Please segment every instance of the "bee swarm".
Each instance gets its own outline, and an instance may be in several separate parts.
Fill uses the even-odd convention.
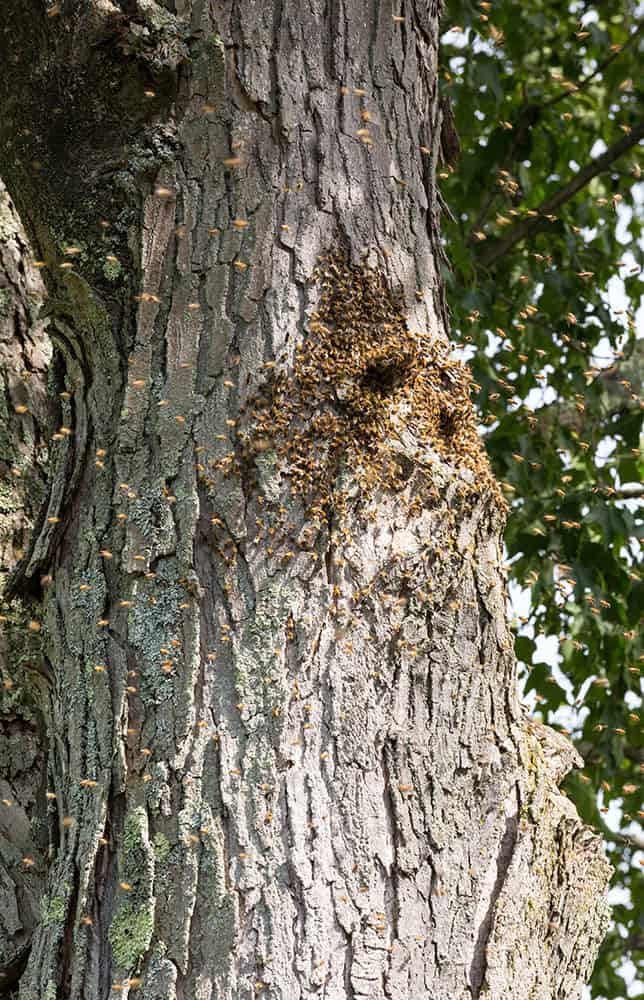
[[[401,489],[401,460],[391,441],[403,431],[412,433],[420,449],[428,446],[442,459],[473,474],[472,493],[491,486],[503,506],[478,434],[475,410],[470,398],[472,380],[466,365],[449,357],[449,347],[427,334],[408,330],[405,316],[381,273],[367,265],[349,266],[339,254],[324,257],[311,278],[322,289],[316,312],[312,314],[307,339],[297,347],[291,369],[267,363],[268,379],[251,399],[250,432],[239,432],[245,456],[250,459],[274,446],[281,475],[290,483],[290,493],[326,512],[346,513],[346,500],[337,479],[343,470],[354,473],[362,496],[369,496],[375,488]]]

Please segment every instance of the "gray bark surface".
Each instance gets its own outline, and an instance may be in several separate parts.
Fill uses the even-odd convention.
[[[238,1000],[254,997],[395,1000],[564,1000],[579,997],[606,926],[605,889],[610,872],[598,841],[557,786],[577,760],[568,741],[527,718],[517,699],[502,566],[503,505],[475,442],[465,374],[443,353],[448,337],[434,172],[440,148],[441,113],[437,89],[438,5],[409,1],[399,16],[387,3],[203,2],[7,0],[1,16],[12,29],[0,35],[0,88],[10,96],[0,119],[0,167],[44,268],[54,423],[46,495],[27,547],[7,585],[12,629],[38,623],[40,704],[47,724],[48,847],[21,878],[47,877],[39,913],[23,920],[31,935],[31,957],[19,985],[20,1000],[95,1000],[132,993],[146,1000]],[[325,301],[335,295],[341,307],[328,322]],[[396,484],[379,467],[396,466]]]

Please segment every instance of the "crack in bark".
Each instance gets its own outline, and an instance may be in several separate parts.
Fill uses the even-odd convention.
[[[353,987],[351,974],[354,961],[353,932],[344,931],[346,943],[344,965],[344,982],[345,992],[347,1000],[355,1000],[356,995]]]
[[[518,835],[519,814],[521,804],[519,784],[514,789],[517,801],[517,811],[506,818],[505,829],[500,842],[496,861],[497,873],[490,897],[488,907],[479,927],[470,968],[470,987],[473,1000],[479,998],[486,974],[487,966],[487,948],[493,929],[496,905],[506,880],[507,874],[513,857]]]

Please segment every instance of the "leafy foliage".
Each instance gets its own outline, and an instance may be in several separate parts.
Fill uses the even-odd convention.
[[[644,956],[644,937],[636,924],[644,902],[641,875],[641,775],[644,759],[639,713],[641,649],[637,633],[644,597],[639,543],[642,536],[641,372],[644,367],[644,341],[637,339],[635,314],[642,297],[641,139],[644,134],[641,67],[644,56],[643,10],[632,0],[605,0],[598,5],[558,0],[497,0],[496,4],[450,0],[442,49],[442,87],[451,100],[462,149],[459,161],[440,168],[441,193],[454,218],[443,223],[451,267],[446,274],[455,334],[470,354],[490,459],[513,504],[506,537],[512,581],[529,592],[531,612],[519,620],[516,647],[526,697],[548,723],[565,723],[586,764],[569,779],[568,791],[585,819],[604,834],[619,888],[611,930],[596,965],[591,989],[594,998],[625,997],[632,974],[622,968],[625,957],[638,964]],[[544,638],[558,643],[558,667],[542,662]]]

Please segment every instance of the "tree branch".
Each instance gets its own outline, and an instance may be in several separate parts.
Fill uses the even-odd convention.
[[[619,140],[575,175],[570,181],[538,206],[537,211],[539,216],[527,219],[513,227],[504,237],[488,245],[480,254],[479,261],[484,266],[489,266],[501,258],[519,242],[544,224],[543,216],[551,213],[569,200],[589,182],[640,141],[644,136],[644,121],[633,128],[630,133]]]
[[[622,834],[607,830],[605,835],[605,839],[611,839],[626,846],[631,847],[636,851],[644,851],[644,838],[637,835]]]
[[[574,91],[565,90],[558,94],[542,105],[543,109],[552,107],[573,93],[577,94],[587,86],[595,77],[601,73],[611,64],[622,55],[625,50],[629,48],[644,30],[644,24],[640,24],[623,45],[618,50],[614,52],[601,63],[589,74],[577,83]]]
[[[644,497],[644,486],[633,485],[632,487],[625,486],[611,492],[609,497],[610,499],[621,500],[638,499]]]
[[[623,748],[623,752],[625,757],[635,763],[640,764],[644,763],[644,748],[635,747],[627,744]]]
[[[527,129],[531,128],[541,116],[544,111],[554,106],[567,97],[571,96],[571,91],[565,90],[541,104],[524,100],[524,106],[520,113],[514,135],[513,141],[498,169],[507,168],[512,161],[515,150],[524,137]],[[634,43],[644,29],[644,23],[633,32],[619,50],[613,53],[590,73],[575,85],[575,89],[572,93],[576,94],[585,89],[588,84],[618,58]],[[483,224],[491,205],[500,193],[496,187],[491,187],[468,234],[468,243],[473,243],[473,233],[480,229]]]

